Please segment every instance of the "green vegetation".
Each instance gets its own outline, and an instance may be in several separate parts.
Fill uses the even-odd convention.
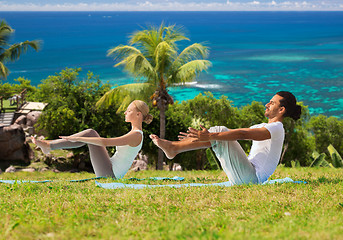
[[[173,26],[166,26],[162,23],[160,27],[149,27],[149,29],[135,32],[130,38],[129,45],[120,45],[109,50],[108,55],[113,57],[118,62],[114,67],[121,66],[138,80],[143,80],[145,83],[137,83],[120,86],[106,93],[99,101],[96,105],[109,107],[112,102],[118,101],[121,103],[118,110],[124,110],[132,100],[141,99],[147,102],[152,98],[152,105],[156,107],[159,111],[160,128],[159,135],[164,139],[166,135],[166,112],[168,105],[173,104],[173,98],[168,93],[167,88],[173,84],[183,84],[186,82],[194,81],[195,77],[201,72],[208,69],[211,65],[210,61],[204,60],[209,54],[208,48],[199,43],[195,43],[187,47],[179,54],[177,42],[190,39],[185,37],[180,28]],[[157,169],[163,169],[163,164],[164,154],[160,149],[157,164]]]
[[[343,166],[343,160],[342,158],[335,148],[330,144],[327,149],[330,155],[331,160],[326,160],[326,154],[324,153],[319,154],[317,151],[314,151],[312,155],[312,157],[314,160],[311,164],[310,166],[313,167],[331,167],[342,168]]]
[[[290,177],[295,180],[303,180],[309,184],[295,184],[291,183],[270,185],[249,185],[229,187],[201,187],[140,189],[142,190],[126,189],[109,190],[96,187],[94,181],[71,183],[62,180],[87,178],[95,175],[87,173],[25,173],[1,174],[1,179],[36,180],[51,179],[56,181],[51,183],[29,184],[0,184],[0,225],[1,239],[341,239],[343,230],[343,190],[342,169],[328,168],[278,168],[272,177],[277,178]],[[225,174],[221,171],[191,171],[187,172],[177,172],[178,176],[186,177],[184,183],[195,182],[209,183],[227,181]],[[129,172],[126,178],[132,177],[143,178],[153,176],[175,176],[175,172],[163,171]],[[145,180],[137,183],[159,184],[172,184],[176,182]],[[138,182],[125,180],[130,184]],[[102,183],[113,180],[101,180]]]
[[[121,101],[116,101],[108,108],[96,108],[96,103],[111,87],[107,84],[102,84],[99,78],[90,72],[84,77],[80,77],[81,68],[71,69],[66,69],[47,78],[37,87],[31,86],[30,81],[23,78],[18,79],[16,84],[0,84],[0,93],[6,96],[15,91],[19,92],[26,87],[28,98],[32,101],[41,101],[49,104],[44,111],[38,125],[45,131],[44,135],[50,139],[63,135],[69,135],[87,128],[92,128],[99,132],[102,137],[113,137],[121,135],[129,131],[129,126],[124,120],[123,114],[117,110],[121,107]],[[264,115],[264,107],[262,103],[257,102],[238,108],[226,96],[216,99],[209,91],[204,94],[200,94],[193,99],[181,102],[176,102],[166,110],[166,136],[171,140],[177,140],[177,136],[180,131],[185,131],[189,126],[197,127],[201,124],[206,127],[218,125],[223,125],[229,128],[249,127],[267,120]],[[317,116],[310,116],[308,106],[302,106],[302,114],[301,119],[295,122],[289,118],[284,122],[286,133],[286,137],[281,162],[286,166],[291,167],[294,160],[294,166],[310,166],[316,157],[312,155],[314,151],[330,155],[328,148],[330,144],[336,149],[338,155],[343,156],[343,120],[335,117]],[[214,162],[209,162],[205,149],[181,154],[168,162],[171,167],[173,163],[180,163],[184,169],[191,170],[216,169]],[[158,109],[152,107],[152,102],[148,101],[155,120],[149,125],[144,127],[144,138],[143,151],[149,158],[149,165],[156,165],[158,148],[151,142],[148,136],[152,133],[158,133],[160,128],[160,115]],[[250,149],[251,141],[240,141],[242,146],[247,153]],[[87,151],[87,148],[77,149],[75,153]],[[114,152],[114,148],[109,148],[110,153]],[[329,163],[333,164],[330,156]]]
[[[104,93],[110,89],[109,85],[101,83],[100,79],[89,72],[85,78],[79,78],[80,68],[76,69],[67,68],[60,73],[50,76],[39,84],[35,93],[35,100],[48,103],[46,108],[39,120],[39,128],[45,130],[48,138],[57,138],[62,135],[70,135],[88,128],[95,128],[102,136],[107,137],[109,133],[117,132],[122,133],[127,129],[120,129],[116,122],[116,118],[111,119],[111,115],[115,115],[115,111],[108,110],[104,111],[95,109],[95,103]]]
[[[31,48],[37,51],[39,50],[40,46],[40,41],[35,40],[33,41],[27,41],[19,43],[11,44],[9,44],[10,37],[14,32],[14,31],[6,22],[2,20],[0,23],[0,79],[6,79],[9,73],[9,69],[4,65],[9,61],[15,61],[20,58],[21,54],[26,52],[29,48]]]

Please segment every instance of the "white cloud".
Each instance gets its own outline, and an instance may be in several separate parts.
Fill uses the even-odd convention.
[[[38,1],[30,3],[20,3],[6,2],[0,0],[0,10],[3,11],[241,11],[239,10],[248,11],[263,11],[274,10],[284,11],[299,10],[303,11],[310,10],[324,10],[328,11],[332,10],[336,11],[343,10],[343,4],[341,4],[341,0],[337,0],[318,1],[314,0],[300,1],[288,0],[284,1],[268,0],[249,0],[217,0],[216,2],[207,0],[189,2],[184,0],[172,1],[139,0],[135,1],[123,1],[103,3],[99,2],[90,2],[70,3],[66,2],[56,3],[37,3]]]

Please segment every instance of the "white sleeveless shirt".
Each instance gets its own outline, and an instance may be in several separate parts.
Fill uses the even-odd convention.
[[[132,147],[128,145],[120,146],[116,146],[116,151],[115,153],[110,159],[112,163],[112,170],[117,180],[118,179],[123,178],[126,173],[127,173],[139,151],[141,150],[143,142],[143,132],[140,130],[134,130],[141,133],[142,135],[142,139],[139,145],[135,147]]]

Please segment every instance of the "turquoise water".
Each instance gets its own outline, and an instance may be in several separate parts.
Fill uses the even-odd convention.
[[[12,73],[8,79],[9,83],[21,76],[28,78],[36,85],[43,79],[67,67],[81,67],[84,72],[92,71],[104,81],[119,85],[134,82],[134,79],[118,68],[113,68],[114,63],[112,59],[106,56],[107,49],[122,44],[126,44],[130,34],[150,24],[158,25],[163,21],[167,24],[182,25],[191,41],[181,43],[180,49],[195,42],[205,43],[210,49],[209,59],[213,64],[212,68],[198,77],[195,82],[184,87],[171,88],[170,92],[176,100],[188,100],[202,92],[211,91],[217,98],[225,94],[238,108],[254,100],[265,103],[279,90],[292,91],[298,99],[308,105],[312,114],[323,114],[343,118],[343,12],[88,12],[0,12],[0,18],[6,20],[16,31],[13,42],[37,39],[45,41],[42,49],[39,53],[30,52],[15,63],[8,65]]]

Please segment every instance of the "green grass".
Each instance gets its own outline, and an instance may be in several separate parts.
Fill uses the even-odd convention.
[[[56,173],[50,172],[38,173],[2,173],[0,179],[17,179],[34,180],[51,179],[57,181],[52,183],[28,184],[0,184],[0,239],[312,239],[343,239],[343,169],[305,168],[278,168],[272,179],[290,177],[294,179],[307,181],[309,184],[295,184],[291,183],[270,185],[251,185],[228,187],[209,187],[159,188],[135,190],[131,189],[108,190],[96,187],[94,181],[71,183],[63,180],[95,177],[89,173]],[[166,176],[171,177],[176,175],[185,177],[185,182],[201,182],[205,183],[227,181],[225,174],[221,171],[192,171],[186,172],[145,171],[143,172],[130,172],[126,177],[146,178],[152,176]],[[176,183],[168,181],[157,181],[158,184]],[[146,180],[138,183],[154,183]],[[106,183],[111,180],[101,180]]]
[[[10,101],[8,100],[3,100],[3,107],[6,111],[7,112],[15,112],[17,107],[17,104],[11,105],[10,106]]]

